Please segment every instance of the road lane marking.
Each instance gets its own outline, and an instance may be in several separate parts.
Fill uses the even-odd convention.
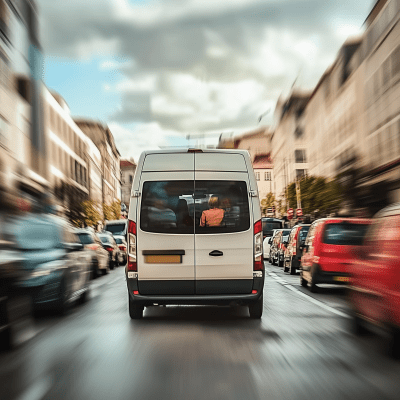
[[[51,381],[49,377],[47,377],[39,380],[26,389],[22,394],[22,395],[17,398],[19,400],[38,400],[42,399],[49,390],[51,386]]]
[[[310,302],[318,306],[339,316],[346,318],[351,318],[351,316],[332,307],[310,296],[299,290],[285,280],[280,277],[274,272],[267,272],[269,276],[270,276],[275,280],[290,290],[294,292],[300,296],[306,299]]]

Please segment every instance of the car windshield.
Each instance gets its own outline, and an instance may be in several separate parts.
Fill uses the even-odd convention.
[[[116,243],[119,244],[123,244],[124,242],[122,238],[115,238]]]
[[[117,234],[123,235],[125,232],[126,223],[121,223],[119,224],[109,224],[105,226],[105,231],[107,231],[113,234],[114,235],[119,235]]]
[[[357,224],[345,222],[339,223],[327,224],[325,228],[324,239],[324,243],[328,244],[339,245],[362,245],[365,234],[369,224]]]
[[[287,241],[289,236],[287,235],[283,236],[282,237],[281,242],[283,242]]]
[[[304,242],[306,238],[310,227],[308,226],[306,227],[302,227],[299,234],[299,240],[300,242]]]
[[[105,244],[110,244],[111,242],[110,238],[107,236],[100,236],[99,234],[99,237],[102,243]]]
[[[80,240],[83,245],[91,244],[94,243],[94,242],[90,234],[84,233],[79,233],[78,235]]]
[[[263,235],[266,236],[270,236],[272,235],[274,230],[277,229],[281,229],[282,227],[282,222],[278,221],[273,221],[263,220],[262,223],[263,231]]]

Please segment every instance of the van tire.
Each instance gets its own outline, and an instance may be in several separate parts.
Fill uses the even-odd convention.
[[[129,295],[129,314],[131,319],[141,319],[143,316],[144,307],[136,304],[132,301]]]
[[[261,295],[257,301],[255,303],[249,304],[249,308],[250,318],[255,319],[261,319],[263,312],[263,295]]]
[[[353,315],[352,324],[353,331],[355,335],[360,336],[366,335],[368,333],[368,329],[366,327],[364,322],[361,317],[359,317],[354,311]]]

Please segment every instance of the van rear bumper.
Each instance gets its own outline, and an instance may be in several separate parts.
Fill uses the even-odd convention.
[[[318,271],[315,276],[315,283],[318,284],[318,283],[325,284],[347,284],[349,280],[349,273],[334,271],[326,271],[322,270],[319,266],[315,269]]]
[[[257,301],[263,292],[264,278],[253,278],[252,290],[256,290],[258,293],[218,294],[212,294],[168,295],[151,295],[133,294],[133,292],[138,290],[138,281],[134,279],[128,279],[128,292],[132,301],[139,305],[146,306],[154,305],[154,303],[162,305],[166,304],[187,305],[240,305],[249,304]]]

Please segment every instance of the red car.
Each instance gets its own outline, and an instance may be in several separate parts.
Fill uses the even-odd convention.
[[[366,231],[371,222],[369,219],[349,218],[326,218],[315,221],[310,227],[303,249],[300,268],[300,283],[305,288],[309,283],[311,292],[317,292],[317,284],[341,284],[349,282],[349,266],[353,257],[354,248],[361,245]]]
[[[349,287],[349,301],[353,311],[356,333],[363,333],[371,323],[387,330],[391,335],[391,352],[394,357],[400,357],[400,270],[399,266],[400,252],[400,202],[379,212],[375,217],[372,224],[368,230],[363,244],[355,253]]]

